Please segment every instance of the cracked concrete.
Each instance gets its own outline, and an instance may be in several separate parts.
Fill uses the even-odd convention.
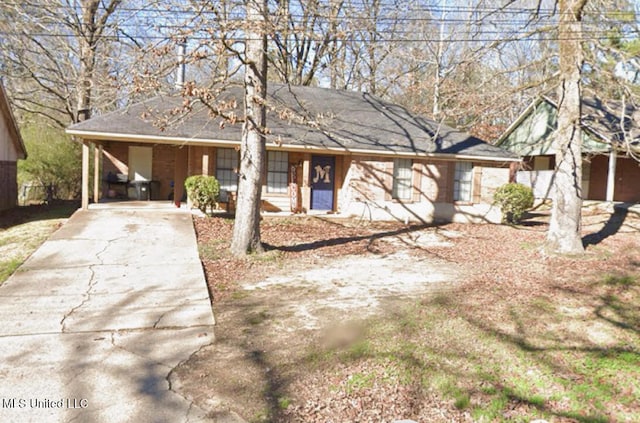
[[[0,421],[5,422],[206,422],[214,420],[181,394],[171,380],[173,369],[203,347],[213,342],[213,316],[189,212],[171,209],[154,210],[146,205],[144,209],[127,209],[79,211],[29,258],[19,270],[0,287],[0,355],[0,379]]]

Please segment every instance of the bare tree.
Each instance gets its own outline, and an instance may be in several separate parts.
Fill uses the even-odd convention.
[[[558,113],[558,126],[554,140],[556,155],[556,172],[554,180],[554,188],[555,194],[545,248],[552,253],[573,254],[582,253],[584,249],[581,236],[582,182],[582,146],[581,113],[581,76],[584,59],[582,49],[582,16],[587,0],[559,0],[559,50],[560,84],[558,91],[559,102]]]
[[[331,65],[343,43],[340,39],[343,31],[340,27],[343,19],[343,10],[344,0],[330,0],[324,3],[320,0],[304,1],[280,0],[276,9],[272,16],[273,33],[269,59],[271,70],[278,80],[296,85],[309,85],[316,83],[318,74]]]
[[[231,246],[232,254],[243,255],[249,252],[259,252],[263,250],[260,240],[260,212],[262,177],[264,166],[266,162],[266,142],[265,138],[266,122],[267,56],[267,39],[266,32],[267,0],[256,0],[246,2],[246,17],[247,27],[245,47],[245,120],[242,134],[240,167],[237,206]]]
[[[76,1],[54,0],[35,1],[27,0],[19,2],[5,2],[0,5],[0,14],[5,17],[0,22],[4,40],[1,59],[4,64],[1,71],[11,85],[14,105],[20,110],[45,117],[60,127],[86,119],[91,116],[93,92],[100,82],[95,79],[95,74],[99,51],[107,42],[107,38],[112,36],[112,21],[122,0],[80,0]]]

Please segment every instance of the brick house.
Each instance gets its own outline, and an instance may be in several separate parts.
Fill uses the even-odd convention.
[[[17,160],[22,159],[26,159],[27,155],[26,150],[17,125],[9,104],[6,92],[0,80],[0,210],[11,208],[16,206],[18,197],[17,176]]]
[[[628,147],[635,148],[637,157],[640,140],[640,112],[631,104],[624,105],[618,101],[604,101],[595,97],[585,97],[582,101],[582,111],[581,124],[583,130],[582,191],[583,199],[603,201],[640,202],[640,167],[638,161],[631,156]],[[517,181],[532,186],[536,198],[552,198],[553,194],[550,188],[553,178],[555,166],[555,156],[554,137],[557,126],[558,105],[555,100],[546,96],[541,96],[532,103],[510,126],[494,144],[523,157],[523,169],[516,174]]]
[[[491,205],[494,189],[508,181],[510,163],[520,161],[515,155],[448,126],[411,114],[404,108],[364,93],[316,88],[270,84],[268,91],[267,156],[262,196],[265,211],[329,212],[372,219],[483,221],[500,221],[500,213]],[[242,89],[229,89],[216,103],[227,105],[226,120],[215,114],[221,112],[199,101],[188,102],[179,95],[160,96],[115,112],[96,117],[68,128],[66,132],[82,140],[85,146],[85,172],[83,185],[88,193],[88,144],[97,145],[95,161],[102,159],[102,183],[94,186],[94,201],[124,194],[118,191],[118,182],[109,183],[118,173],[123,186],[141,184],[148,185],[149,191],[144,197],[156,200],[179,198],[186,175],[205,174],[216,176],[224,190],[233,193],[236,188],[242,123],[230,123],[229,116],[241,116]],[[296,203],[292,203],[290,185],[297,182]]]

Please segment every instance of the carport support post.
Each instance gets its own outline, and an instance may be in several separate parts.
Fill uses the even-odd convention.
[[[617,159],[617,155],[615,149],[612,149],[609,155],[608,170],[607,178],[606,201],[609,202],[614,202],[615,183],[616,165]]]
[[[93,200],[95,204],[99,202],[100,178],[100,158],[102,154],[102,145],[98,145],[94,144],[94,181]]]
[[[88,209],[89,199],[89,146],[87,142],[83,140],[82,143],[82,172],[81,203],[81,207],[84,211]]]
[[[188,146],[184,145],[175,149],[174,185],[174,203],[176,207],[180,207],[182,198],[184,193],[184,183],[188,173],[188,156],[189,150]]]
[[[307,213],[310,209],[311,201],[310,176],[310,164],[311,156],[306,153],[303,160],[302,173],[302,185],[301,189],[302,201],[301,201],[303,212]]]

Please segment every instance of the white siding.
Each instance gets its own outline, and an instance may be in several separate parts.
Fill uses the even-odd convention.
[[[0,161],[17,161],[18,155],[14,144],[9,132],[8,128],[8,124],[3,117],[2,113],[0,113]]]

